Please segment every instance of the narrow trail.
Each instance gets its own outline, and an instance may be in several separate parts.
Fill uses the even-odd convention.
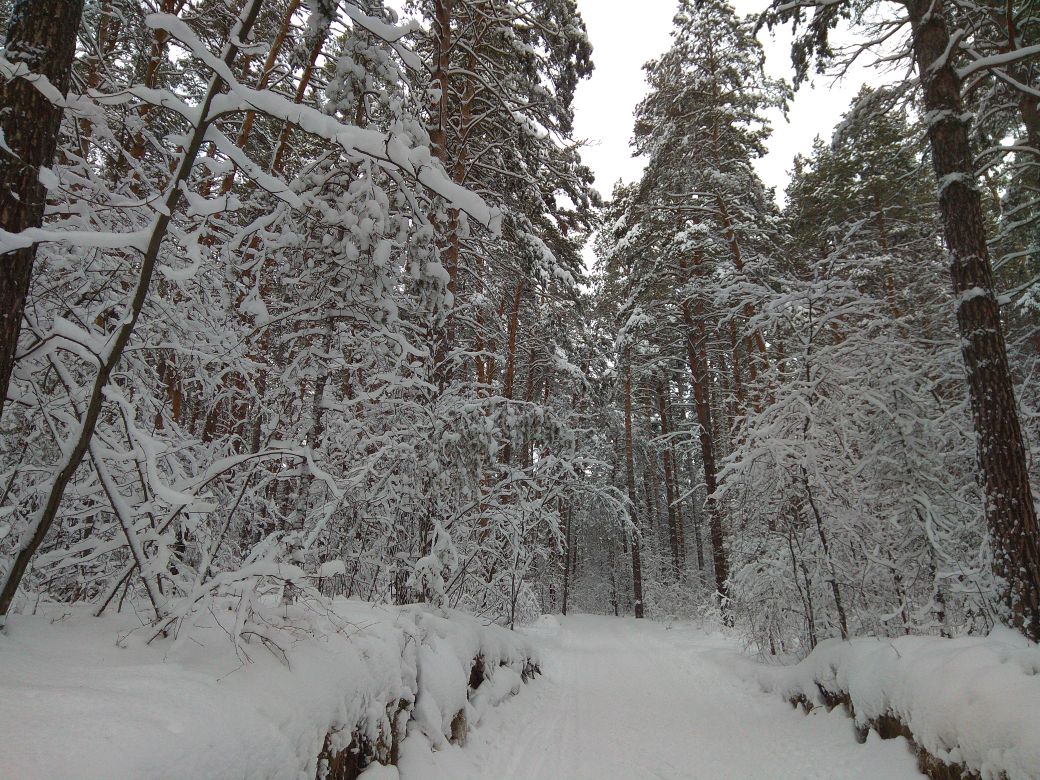
[[[856,743],[850,721],[843,714],[817,711],[806,716],[776,698],[763,694],[738,675],[732,641],[685,626],[669,627],[660,623],[592,616],[576,616],[548,622],[528,630],[542,648],[543,675],[493,712],[471,734],[466,748],[438,752],[419,774],[401,766],[403,780],[702,780],[779,780],[783,778],[842,780],[920,780],[915,761],[903,739],[882,741],[872,734],[864,746]]]

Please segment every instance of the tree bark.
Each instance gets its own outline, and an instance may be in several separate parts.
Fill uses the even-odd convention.
[[[51,166],[55,154],[63,109],[53,104],[33,83],[35,75],[0,82],[0,134],[7,148],[0,147],[0,229],[12,233],[41,226],[46,202],[46,189],[39,179],[40,168]],[[67,95],[84,0],[15,0],[5,41],[5,56],[10,62],[46,79],[63,95]],[[37,248],[31,246],[0,255],[0,417],[3,412],[16,352],[21,323]]]
[[[507,329],[507,343],[506,364],[504,374],[502,396],[509,401],[513,401],[516,366],[517,337],[519,324],[519,313],[526,284],[526,278],[521,277],[518,281],[514,290]],[[512,448],[511,441],[507,440],[503,449],[502,462],[506,464],[510,463],[512,459]]]
[[[849,637],[848,621],[838,581],[836,569],[821,515],[815,501],[806,469],[802,467],[802,478],[806,496],[814,518],[816,528],[823,552],[825,565],[827,570],[827,579],[836,607],[841,638],[846,641]]]
[[[644,617],[644,613],[640,545],[639,533],[640,527],[638,512],[638,503],[635,485],[635,472],[632,415],[632,386],[631,367],[628,353],[625,358],[624,395],[625,417],[625,441],[626,483],[631,507],[633,528],[631,535],[631,546],[633,585],[634,614],[637,619]]]
[[[658,509],[656,498],[656,489],[655,470],[652,463],[648,461],[643,468],[643,483],[648,524],[654,528],[658,528],[662,526],[661,515]]]
[[[432,153],[440,160],[446,171],[455,176],[459,175],[458,160],[452,160],[451,139],[448,131],[452,129],[450,96],[451,52],[455,44],[452,33],[453,0],[435,0],[433,34],[435,57],[432,80],[436,98],[431,105],[432,120],[429,129]],[[435,359],[435,378],[439,389],[442,393],[451,381],[453,372],[449,359],[454,339],[454,299],[457,292],[457,281],[459,250],[459,211],[454,208],[447,208],[446,224],[436,224],[441,262],[448,274],[447,293],[450,300],[447,313],[436,334]]]
[[[687,468],[691,484],[690,503],[692,523],[694,535],[695,548],[698,571],[703,571],[705,566],[704,553],[700,525],[700,519],[698,515],[696,500],[696,496],[691,487],[696,484],[695,477],[695,472],[692,454],[687,455]]]
[[[562,603],[562,615],[567,616],[569,598],[571,565],[573,544],[572,521],[570,507],[560,501],[560,513],[564,531],[563,562]]]
[[[957,306],[957,318],[975,428],[980,475],[986,498],[985,514],[993,548],[993,563],[1009,622],[1034,641],[1040,640],[1040,535],[1026,463],[1026,457],[986,240],[986,234],[961,91],[961,82],[948,53],[950,39],[942,3],[935,0],[907,0],[906,5],[912,26],[914,55],[923,86],[926,124],[939,191],[939,201]]]
[[[59,510],[65,490],[88,450],[102,409],[105,390],[134,330],[149,293],[156,264],[171,222],[184,194],[188,181],[204,142],[209,123],[199,123],[190,135],[162,200],[155,207],[158,215],[151,228],[148,242],[141,255],[140,267],[133,293],[121,322],[112,335],[107,355],[94,378],[80,421],[78,433],[68,439],[66,451],[48,488],[41,492],[41,503],[17,548],[12,566],[0,582],[0,629],[4,623],[29,563],[44,540]],[[248,0],[222,57],[225,66],[231,67],[239,51],[239,44],[252,28],[260,9],[261,0]],[[199,107],[199,117],[207,117],[214,101],[225,88],[224,80],[214,72]]]
[[[709,510],[709,534],[712,545],[712,555],[717,592],[724,604],[728,597],[728,563],[724,543],[722,508],[714,497],[717,486],[714,432],[710,404],[703,318],[697,318],[688,299],[682,302],[682,311],[687,330],[687,353],[694,393],[695,408],[697,416],[707,503]],[[686,261],[680,258],[680,265],[684,278],[689,269]]]
[[[673,461],[671,449],[669,422],[666,405],[664,383],[658,383],[657,391],[658,408],[662,432],[665,439],[662,454],[667,504],[668,537],[672,560],[673,575],[678,581],[681,569],[678,529],[676,518],[676,492],[673,480]]]

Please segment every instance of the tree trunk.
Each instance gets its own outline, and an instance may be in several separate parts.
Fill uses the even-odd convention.
[[[517,283],[514,290],[507,329],[507,348],[505,372],[503,382],[503,397],[509,400],[513,400],[515,376],[517,336],[519,323],[519,312],[525,287],[526,279],[522,277]]]
[[[0,128],[6,148],[0,148],[0,229],[12,233],[41,226],[46,202],[46,189],[39,179],[40,168],[51,166],[55,154],[63,109],[50,102],[29,78],[17,77],[9,81],[0,80]],[[64,96],[68,93],[71,69],[84,0],[15,0],[6,37],[5,56],[9,61],[45,78]],[[36,252],[35,245],[0,255],[0,417],[5,404]]]
[[[821,543],[827,574],[827,580],[832,593],[838,615],[839,628],[842,640],[849,639],[848,621],[838,581],[836,569],[821,515],[815,501],[808,477],[807,470],[802,466],[802,479],[807,499],[813,515],[819,539]]]
[[[432,84],[436,98],[431,105],[432,120],[429,129],[432,152],[451,175],[459,175],[457,161],[452,159],[452,138],[448,135],[453,126],[450,100],[451,52],[455,44],[452,33],[453,0],[435,0],[433,33],[434,47],[434,66],[432,74]],[[459,211],[448,207],[446,224],[436,224],[441,263],[448,273],[447,294],[450,299],[447,306],[448,311],[436,334],[435,359],[435,377],[439,390],[443,392],[452,379],[452,367],[448,358],[453,347],[455,323],[452,311],[457,290],[457,281],[459,250]]]
[[[195,128],[188,138],[162,200],[156,205],[157,217],[150,230],[148,242],[141,255],[140,267],[132,297],[127,303],[127,312],[111,337],[106,358],[99,366],[81,415],[78,432],[68,439],[67,446],[50,485],[41,496],[40,503],[17,549],[12,566],[0,583],[0,629],[4,622],[30,561],[44,540],[59,510],[65,490],[88,450],[102,409],[105,390],[135,328],[148,296],[155,267],[170,224],[185,192],[186,186],[204,142],[208,124],[201,124]],[[252,28],[260,9],[260,0],[248,0],[222,57],[225,67],[231,67],[239,51],[239,44]],[[200,104],[200,116],[206,116],[217,97],[225,88],[224,80],[214,72]]]
[[[564,527],[563,591],[562,596],[562,613],[565,617],[568,611],[574,540],[574,536],[572,524],[572,513],[570,507],[561,503],[561,511]]]
[[[1010,622],[1032,640],[1040,640],[1040,537],[1026,463],[1026,458],[987,245],[980,194],[977,187],[959,78],[947,53],[950,40],[942,3],[932,0],[906,0],[912,26],[914,54],[923,85],[925,112],[956,302],[958,324],[977,441],[981,480],[986,498],[985,512],[993,549],[994,567]]]
[[[502,393],[503,397],[509,401],[513,400],[516,368],[516,360],[517,338],[519,323],[519,312],[526,283],[526,279],[522,276],[517,283],[513,295],[507,330],[507,350]],[[512,458],[512,448],[511,441],[507,439],[502,456],[502,463],[509,464]]]
[[[654,528],[660,528],[662,525],[660,512],[659,512],[656,499],[656,482],[653,478],[653,473],[655,470],[649,461],[644,465],[643,474],[643,483],[648,524]]]
[[[671,448],[669,424],[666,406],[664,383],[659,383],[657,387],[658,408],[662,432],[665,441],[662,450],[662,454],[666,492],[667,506],[668,535],[672,561],[673,575],[678,581],[681,569],[678,530],[676,518],[676,493],[673,481],[673,462]]]
[[[682,309],[687,331],[687,353],[694,392],[695,407],[698,423],[707,502],[709,510],[709,533],[712,545],[712,555],[717,591],[724,604],[728,597],[728,565],[724,542],[722,510],[714,495],[717,485],[714,436],[709,395],[704,326],[702,318],[696,317],[689,301],[683,301]],[[686,262],[680,258],[680,264],[684,277],[688,270]]]
[[[700,520],[698,515],[695,492],[691,489],[690,498],[691,515],[694,534],[695,549],[698,571],[703,571],[705,567],[705,563]],[[692,486],[696,484],[692,453],[687,458],[687,468]]]
[[[624,386],[626,482],[632,513],[632,522],[634,527],[631,536],[634,612],[636,618],[644,618],[644,613],[640,549],[638,507],[635,483],[635,473],[632,416],[632,386],[631,367],[628,353],[626,356]]]

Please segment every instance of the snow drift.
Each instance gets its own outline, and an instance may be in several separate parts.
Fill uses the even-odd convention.
[[[355,777],[369,763],[392,763],[406,732],[419,734],[435,747],[464,739],[467,728],[479,722],[487,707],[519,689],[519,682],[537,672],[538,660],[530,643],[519,635],[463,614],[420,607],[386,607],[339,599],[319,612],[313,604],[269,607],[263,615],[270,630],[237,647],[227,639],[234,613],[215,610],[173,639],[146,640],[150,634],[131,614],[96,619],[76,610],[37,616],[14,616],[7,636],[0,637],[0,725],[4,750],[4,776],[24,780],[73,776],[81,780],[241,777],[276,780]]]
[[[889,639],[864,638],[847,641],[831,640],[821,643],[805,660],[791,667],[756,667],[753,673],[763,687],[805,707],[845,705],[851,714],[862,737],[872,728],[883,737],[905,736],[916,745],[922,771],[932,777],[995,780],[1035,780],[1040,777],[1040,648],[1015,632],[1001,628],[987,637],[945,638],[908,636]]]

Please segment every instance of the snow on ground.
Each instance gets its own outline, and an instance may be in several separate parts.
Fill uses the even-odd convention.
[[[472,732],[464,749],[452,747],[431,754],[425,739],[415,734],[405,741],[400,768],[401,780],[781,780],[907,780],[922,777],[905,739],[881,740],[872,733],[864,745],[856,743],[852,722],[838,710],[828,713],[820,708],[806,716],[741,674],[741,663],[733,640],[689,626],[595,616],[574,616],[544,619],[526,632],[541,650],[543,675],[522,689],[519,696],[487,714],[481,726]]]
[[[418,698],[413,729],[431,744],[446,746],[454,716],[464,707],[474,723],[504,685],[513,688],[532,649],[522,637],[459,613],[435,614],[421,607],[381,607],[356,601],[338,600],[320,610],[300,604],[255,612],[256,629],[283,647],[287,662],[255,640],[235,651],[227,632],[235,628],[235,611],[203,613],[174,640],[161,638],[148,644],[149,631],[131,613],[96,619],[83,610],[64,610],[36,616],[12,616],[8,634],[0,637],[0,780],[230,780],[313,780],[326,732],[340,729],[342,750],[358,725],[373,740],[390,731],[386,705]],[[492,673],[469,705],[466,700],[470,667],[479,652]]]
[[[1040,777],[1040,648],[1021,635],[1007,628],[998,628],[989,636],[948,639],[925,636],[906,636],[887,639],[861,638],[846,642],[831,640],[820,644],[804,661],[792,667],[745,667],[766,688],[788,699],[800,695],[817,704],[821,699],[818,683],[831,693],[847,693],[853,705],[857,722],[865,726],[883,716],[893,715],[908,726],[916,742],[933,755],[947,762],[964,765],[985,778],[1006,778],[1010,780],[1034,780]]]
[[[518,635],[463,615],[413,607],[379,607],[355,601],[336,601],[330,611],[296,604],[256,614],[285,651],[284,660],[254,641],[235,652],[226,631],[234,626],[234,611],[206,613],[176,641],[162,637],[151,643],[131,614],[95,619],[75,610],[36,617],[16,616],[0,642],[0,780],[74,777],[78,780],[311,780],[326,732],[341,728],[343,749],[357,726],[374,740],[388,732],[387,710],[400,701],[415,702],[397,768],[373,766],[362,775],[367,780],[860,780],[921,778],[908,744],[902,738],[883,741],[871,731],[865,744],[856,743],[853,722],[840,710],[815,709],[806,716],[783,700],[797,692],[813,698],[816,680],[850,693],[862,718],[890,712],[898,715],[934,754],[956,744],[949,758],[982,767],[983,776],[1002,767],[1011,779],[1040,777],[1040,650],[1011,635],[955,640],[912,638],[825,643],[802,664],[784,668],[762,666],[741,655],[735,640],[688,625],[593,616],[545,617]],[[472,658],[484,657],[488,676],[475,692],[468,689]],[[460,709],[471,727],[464,748],[449,742]],[[540,659],[543,675],[524,686],[520,677],[528,658]]]

